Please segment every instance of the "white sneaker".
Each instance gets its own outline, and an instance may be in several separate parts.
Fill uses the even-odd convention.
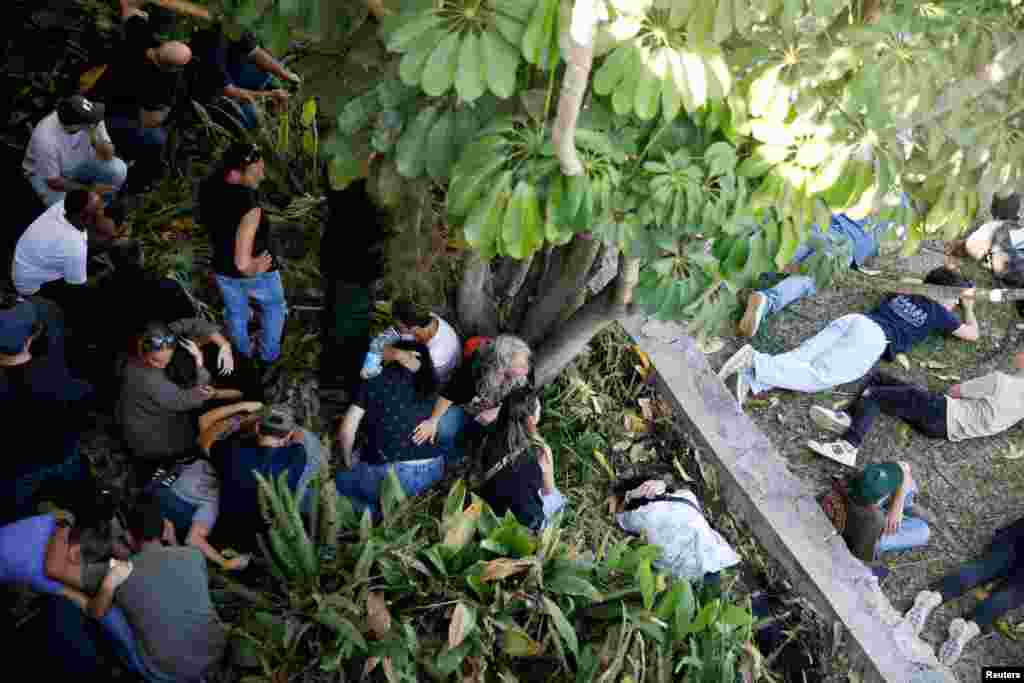
[[[949,624],[949,638],[940,648],[938,656],[940,663],[950,667],[957,662],[961,655],[966,644],[980,633],[980,627],[973,621],[966,621],[961,618],[956,618]]]
[[[746,372],[742,370],[736,374],[736,394],[738,405],[741,410],[750,390],[750,383]]]
[[[810,418],[820,429],[842,435],[849,429],[852,421],[850,416],[844,412],[840,411],[835,411],[819,406],[812,406],[810,409]]]
[[[754,350],[751,345],[746,344],[725,361],[718,373],[720,379],[724,380],[734,373],[752,367]]]
[[[904,617],[904,621],[910,625],[915,635],[919,635],[929,615],[941,602],[941,595],[935,591],[923,590],[918,593],[916,597],[912,608],[908,611]]]
[[[849,443],[842,440],[834,442],[818,442],[813,440],[807,442],[808,448],[822,456],[849,467],[855,467],[858,450]]]
[[[751,338],[756,335],[764,316],[768,301],[766,296],[760,292],[753,292],[749,297],[744,314],[737,326],[739,336],[747,338]]]

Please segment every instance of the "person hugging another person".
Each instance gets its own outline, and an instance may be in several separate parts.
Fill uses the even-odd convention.
[[[520,523],[535,531],[543,528],[565,507],[567,500],[557,487],[555,481],[553,455],[550,447],[540,434],[538,428],[541,415],[541,403],[536,393],[531,388],[519,388],[505,398],[500,416],[492,433],[488,434],[482,446],[482,454],[479,460],[484,472],[479,494],[499,517],[510,510]]]
[[[424,307],[419,306],[406,299],[397,299],[392,306],[392,315],[395,325],[379,335],[372,341],[363,366],[361,377],[367,379],[378,375],[383,364],[397,361],[399,354],[404,353],[394,345],[399,340],[414,341],[427,346],[440,387],[446,385],[460,361],[462,348],[458,335],[450,324]]]
[[[476,352],[459,367],[448,386],[441,392],[428,419],[420,423],[412,433],[415,444],[436,443],[445,449],[451,465],[460,462],[465,451],[465,441],[475,442],[485,427],[492,424],[498,417],[504,398],[513,391],[531,385],[531,350],[524,340],[511,335],[501,335],[478,347]]]
[[[341,422],[337,436],[344,459],[350,470],[338,472],[335,479],[338,495],[349,497],[358,515],[368,508],[375,517],[380,515],[380,486],[392,469],[407,496],[419,495],[443,477],[445,466],[444,449],[431,443],[417,446],[409,436],[419,423],[429,416],[437,398],[438,383],[431,353],[426,345],[415,341],[399,341],[390,347],[394,354],[395,363],[387,365],[380,374],[362,383]],[[361,427],[366,438],[356,449],[356,437]]]
[[[271,253],[270,222],[260,203],[259,186],[265,177],[265,166],[260,148],[255,144],[235,142],[225,152],[216,171],[202,183],[199,194],[200,218],[209,231],[213,249],[213,268],[216,282],[225,304],[225,322],[229,336],[240,355],[250,359],[265,370],[278,359],[287,312],[287,306],[276,256]],[[258,344],[258,353],[249,337],[250,299],[258,303],[262,316],[262,331]]]

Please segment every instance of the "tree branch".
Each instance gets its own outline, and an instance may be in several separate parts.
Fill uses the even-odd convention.
[[[465,260],[463,274],[457,297],[457,310],[460,323],[460,331],[465,338],[475,335],[494,335],[498,332],[497,312],[493,302],[487,292],[491,276],[489,262],[481,257],[478,252],[470,251]]]
[[[632,302],[634,290],[639,280],[640,259],[636,257],[627,257],[620,260],[619,274],[615,281],[615,290],[613,304],[618,309],[617,314],[621,315]]]
[[[570,176],[583,175],[584,169],[575,147],[575,133],[577,121],[587,87],[593,59],[594,37],[599,18],[597,0],[576,0],[573,7],[566,59],[567,67],[563,78],[556,118],[552,131],[552,137],[563,174]]]
[[[601,245],[599,241],[576,235],[569,246],[569,252],[561,267],[556,281],[550,286],[542,290],[539,297],[530,308],[520,331],[522,338],[532,345],[537,344],[548,334],[573,295],[585,286],[586,279],[600,250]]]

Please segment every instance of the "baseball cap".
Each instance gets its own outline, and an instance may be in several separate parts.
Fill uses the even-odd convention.
[[[73,125],[94,124],[103,120],[105,113],[105,105],[98,102],[93,102],[81,95],[75,95],[62,99],[56,110],[61,124],[68,126]]]
[[[877,503],[887,496],[894,494],[903,481],[903,471],[899,464],[890,462],[891,463],[874,464],[866,466],[859,476],[854,477],[848,489],[851,500],[859,505],[868,505]]]
[[[4,310],[0,310],[0,353],[13,355],[21,352],[28,338],[32,335],[39,318],[35,306],[29,301],[18,302],[14,307]]]
[[[260,427],[261,431],[267,431],[281,433],[285,433],[290,432],[296,429],[296,423],[292,411],[288,408],[282,405],[265,407],[261,416]]]

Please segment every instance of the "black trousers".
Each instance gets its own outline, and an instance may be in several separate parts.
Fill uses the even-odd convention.
[[[851,410],[851,425],[843,438],[854,446],[859,447],[870,431],[877,416],[882,413],[899,418],[921,433],[934,438],[947,438],[947,404],[945,396],[879,374],[864,390]]]

